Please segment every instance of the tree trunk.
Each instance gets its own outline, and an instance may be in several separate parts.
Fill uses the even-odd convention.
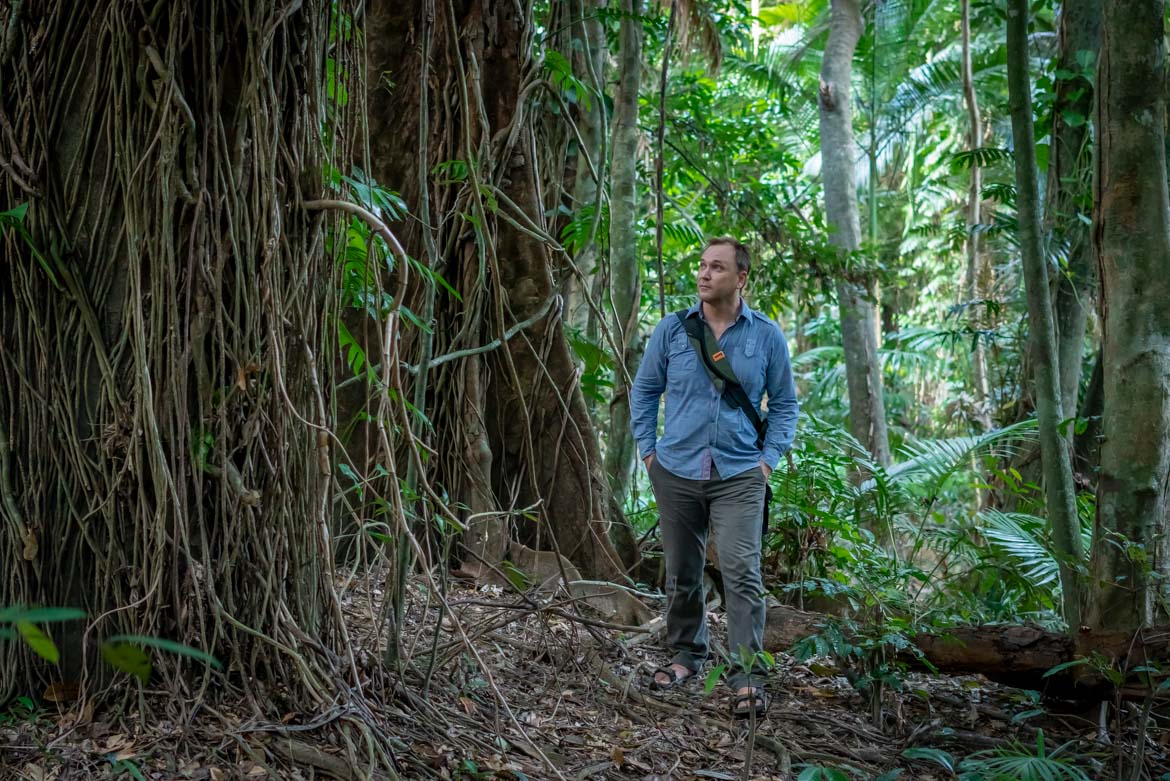
[[[821,70],[819,95],[822,168],[827,218],[832,227],[831,242],[839,248],[843,267],[837,285],[850,406],[850,427],[853,434],[867,449],[877,463],[885,465],[890,462],[876,327],[874,282],[866,275],[846,271],[848,256],[860,247],[860,229],[854,168],[857,158],[853,132],[850,82],[853,55],[864,26],[856,0],[833,0],[829,36]]]
[[[624,569],[609,539],[609,491],[593,426],[586,408],[554,296],[549,229],[538,195],[532,127],[537,82],[531,78],[529,4],[472,2],[455,7],[435,3],[433,93],[457,97],[450,104],[431,105],[427,157],[431,168],[451,159],[466,164],[465,177],[435,176],[431,186],[433,223],[440,226],[436,244],[444,250],[438,270],[460,295],[440,294],[435,313],[436,361],[457,350],[478,350],[478,354],[447,362],[432,375],[435,449],[430,479],[450,492],[455,502],[498,521],[510,515],[522,538],[536,546],[561,552],[591,579],[620,579]],[[427,4],[375,2],[369,12],[370,141],[375,178],[400,191],[409,205],[418,199],[418,90],[405,78],[386,94],[382,73],[418,74],[420,65],[415,45]],[[406,248],[415,256],[416,243],[408,239]],[[491,546],[493,553],[507,548],[507,542]]]
[[[971,165],[967,212],[967,239],[966,300],[969,320],[977,330],[982,330],[986,319],[983,301],[985,293],[981,284],[983,273],[980,233],[982,188],[981,166],[972,158]],[[968,117],[968,150],[976,150],[982,146],[982,124],[973,80],[971,50],[970,0],[961,0],[961,31],[962,45],[961,74],[964,98]],[[987,359],[983,339],[980,335],[976,340],[972,356],[972,374],[976,403],[976,417],[984,432],[992,429]]]
[[[995,624],[956,627],[939,634],[917,634],[911,640],[921,655],[904,651],[898,659],[916,669],[924,669],[926,661],[940,674],[979,674],[999,683],[1029,689],[1042,688],[1047,696],[1091,699],[1104,697],[1111,687],[1092,664],[1075,665],[1060,673],[1044,677],[1054,666],[1092,657],[1096,653],[1123,670],[1127,664],[1144,665],[1170,658],[1170,627],[1160,627],[1140,632],[1085,630],[1070,634],[1048,631],[1034,625]],[[804,638],[820,633],[833,618],[824,614],[802,611],[786,605],[768,608],[763,646],[773,652],[787,651]]]
[[[20,650],[0,656],[0,702],[46,675],[84,682],[104,675],[93,662],[101,638],[127,632],[182,642],[218,655],[252,703],[270,703],[275,695],[294,708],[328,700],[351,668],[334,590],[329,525],[334,495],[330,441],[338,266],[324,249],[324,236],[348,223],[301,206],[325,194],[326,147],[344,155],[349,113],[338,105],[327,123],[327,55],[339,73],[352,66],[347,47],[329,48],[331,5],[254,1],[246,20],[228,5],[178,0],[147,8],[131,2],[100,4],[82,13],[71,3],[43,3],[4,20],[13,48],[0,47],[0,115],[21,161],[0,175],[0,203],[27,203],[28,244],[11,231],[0,231],[4,260],[0,267],[0,560],[6,562],[1,602],[83,607],[91,618],[86,630],[60,636],[62,668],[48,673]]]
[[[568,13],[571,19],[571,60],[574,76],[596,93],[578,97],[576,119],[580,140],[574,174],[572,211],[575,219],[588,219],[588,228],[585,240],[575,251],[574,264],[581,276],[571,270],[564,271],[561,286],[565,300],[566,322],[583,335],[587,330],[590,314],[588,297],[591,293],[590,282],[598,271],[599,256],[598,233],[602,216],[602,200],[604,175],[607,169],[606,104],[604,99],[607,44],[599,13],[599,0],[570,0]],[[592,169],[586,161],[586,155],[592,163]]]
[[[1048,172],[1047,202],[1047,223],[1052,235],[1063,237],[1068,243],[1067,273],[1058,275],[1055,309],[1063,418],[1068,419],[1077,414],[1087,318],[1095,305],[1097,289],[1097,267],[1091,239],[1084,219],[1090,195],[1092,168],[1088,130],[1093,96],[1092,81],[1082,77],[1057,79]],[[1083,51],[1097,55],[1100,45],[1101,0],[1069,0],[1061,5],[1059,70],[1080,74],[1082,66],[1078,59]]]
[[[1077,572],[1083,557],[1068,443],[1060,432],[1061,402],[1054,327],[1046,263],[1042,246],[1027,47],[1028,6],[1026,0],[1010,0],[1007,10],[1008,83],[1011,109],[1018,202],[1019,235],[1031,331],[1035,334],[1038,353],[1034,368],[1042,463],[1048,517],[1060,563],[1064,617],[1074,632],[1079,623],[1081,600]]]
[[[1134,629],[1150,621],[1155,542],[1164,532],[1170,459],[1170,314],[1170,238],[1164,138],[1165,100],[1164,81],[1163,3],[1119,0],[1104,4],[1097,109],[1097,146],[1093,229],[1100,270],[1103,320],[1103,431],[1092,571],[1095,585],[1086,619],[1093,628]]]
[[[612,331],[621,351],[614,373],[614,394],[609,409],[605,469],[619,504],[624,503],[636,454],[630,427],[628,380],[637,369],[638,318],[641,295],[641,258],[639,252],[637,178],[638,145],[640,134],[638,126],[638,103],[640,83],[642,43],[641,0],[624,0],[622,7],[624,14],[620,26],[619,89],[615,100],[609,237],[611,288],[609,292],[613,308]]]

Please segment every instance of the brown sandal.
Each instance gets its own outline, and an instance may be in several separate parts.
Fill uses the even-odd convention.
[[[651,676],[650,689],[658,691],[665,691],[679,687],[694,677],[695,673],[691,672],[685,675],[681,674],[672,666],[668,666],[656,668]],[[664,682],[660,682],[656,677],[660,674],[667,676],[668,680]]]
[[[758,719],[763,718],[767,713],[769,702],[767,695],[762,687],[753,686],[750,691],[742,694],[737,694],[733,697],[731,705],[731,715],[737,719],[750,719],[753,715]]]

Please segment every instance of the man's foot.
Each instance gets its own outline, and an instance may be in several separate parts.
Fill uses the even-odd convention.
[[[668,690],[680,686],[694,675],[694,671],[678,663],[673,663],[669,667],[659,668],[654,671],[651,688],[657,690]]]
[[[768,698],[763,688],[759,686],[746,686],[738,689],[732,700],[731,707],[732,716],[737,719],[750,719],[754,713],[755,718],[761,718],[766,714],[768,707]]]

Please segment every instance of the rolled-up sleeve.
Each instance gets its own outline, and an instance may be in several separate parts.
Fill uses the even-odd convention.
[[[658,411],[661,397],[665,390],[666,380],[667,338],[668,320],[663,320],[657,326],[651,336],[633,382],[630,394],[631,430],[642,460],[656,451]]]
[[[773,342],[770,346],[767,373],[768,415],[768,429],[762,453],[762,460],[772,469],[776,468],[781,458],[790,448],[794,440],[799,407],[796,395],[788,345],[782,331],[777,327]]]

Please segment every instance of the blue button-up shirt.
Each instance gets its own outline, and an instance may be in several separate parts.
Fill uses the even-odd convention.
[[[794,440],[798,408],[786,339],[778,324],[741,303],[739,315],[718,340],[719,347],[729,358],[732,369],[759,413],[766,391],[768,430],[762,451],[756,447],[757,434],[744,411],[725,402],[693,349],[684,328],[675,315],[668,315],[654,330],[633,383],[630,400],[632,432],[643,460],[652,453],[664,469],[686,479],[710,479],[712,463],[724,479],[758,467],[761,461],[774,469]],[[663,437],[657,438],[659,400],[665,392],[665,420]],[[704,317],[699,303],[687,310],[687,316]]]

